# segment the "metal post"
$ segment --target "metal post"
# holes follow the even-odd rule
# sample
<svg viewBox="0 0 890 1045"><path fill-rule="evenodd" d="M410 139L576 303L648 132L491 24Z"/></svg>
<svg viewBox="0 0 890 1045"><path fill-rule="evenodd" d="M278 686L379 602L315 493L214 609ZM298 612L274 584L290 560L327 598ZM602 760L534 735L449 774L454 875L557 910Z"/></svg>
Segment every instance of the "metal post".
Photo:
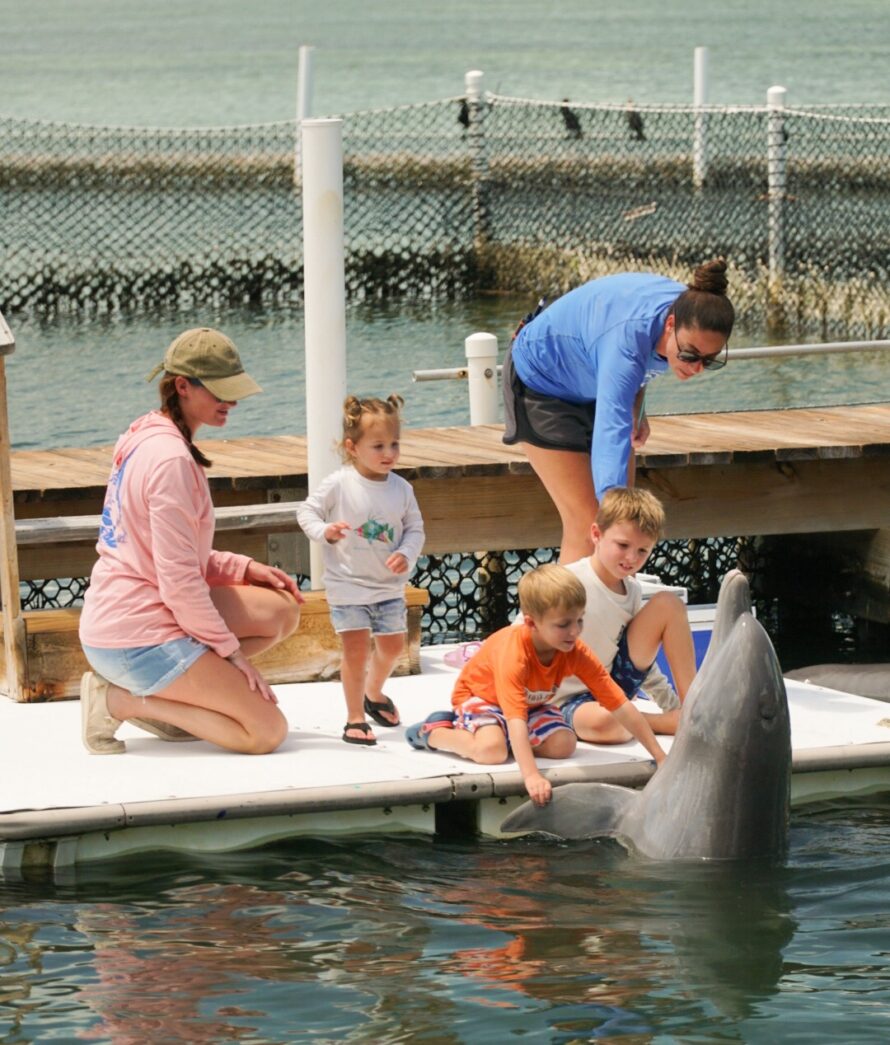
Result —
<svg viewBox="0 0 890 1045"><path fill-rule="evenodd" d="M299 48L298 80L297 89L296 112L296 125L293 180L295 185L299 185L301 176L301 126L303 121L311 117L312 113L313 89L313 62L314 46L304 45Z"/></svg>
<svg viewBox="0 0 890 1045"><path fill-rule="evenodd" d="M707 47L699 46L694 49L694 81L693 104L695 109L693 149L693 183L696 190L702 189L707 176L707 115L704 111L704 107L707 103L708 87L708 64L709 52Z"/></svg>
<svg viewBox="0 0 890 1045"><path fill-rule="evenodd" d="M465 352L468 363L467 369L468 373L470 420L471 425L493 424L497 422L498 408L497 358L498 352L497 336L487 333L475 333L465 338Z"/></svg>
<svg viewBox="0 0 890 1045"><path fill-rule="evenodd" d="M477 69L465 73L465 93L468 110L468 119L467 136L471 159L473 196L474 232L475 247L483 247L488 242L488 218L486 194L486 186L488 171L483 124L486 110L482 87L483 73Z"/></svg>
<svg viewBox="0 0 890 1045"><path fill-rule="evenodd" d="M770 297L774 298L780 286L785 269L784 246L783 211L786 192L786 140L784 126L784 114L786 90L783 86L773 86L767 91L768 131L768 255Z"/></svg>
<svg viewBox="0 0 890 1045"><path fill-rule="evenodd" d="M5 660L5 682L7 695L15 700L24 699L24 688L27 678L26 637L19 590L19 576L11 472L11 446L8 422L8 407L5 366L5 357L15 351L15 340L1 313L0 316L0 499L4 516L0 522L0 597L2 601L3 641Z"/></svg>
<svg viewBox="0 0 890 1045"><path fill-rule="evenodd" d="M342 144L342 119L308 119L302 125L305 336L306 374L306 402L309 490L313 490L341 463L336 448L342 434L342 408L346 393L346 335ZM313 542L309 558L312 589L321 588L322 566L321 548Z"/></svg>

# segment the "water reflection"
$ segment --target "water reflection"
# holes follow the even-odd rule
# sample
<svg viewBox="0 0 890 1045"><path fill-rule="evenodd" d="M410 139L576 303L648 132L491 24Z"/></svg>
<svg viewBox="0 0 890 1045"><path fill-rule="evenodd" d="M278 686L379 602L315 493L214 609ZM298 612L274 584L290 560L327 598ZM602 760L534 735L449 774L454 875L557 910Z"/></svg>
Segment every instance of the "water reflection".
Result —
<svg viewBox="0 0 890 1045"><path fill-rule="evenodd" d="M830 1040L856 1026L859 1041L879 1041L890 993L886 960L890 903L886 853L890 851L890 801L886 798L795 814L787 867L739 864L716 867L655 864L630 858L615 843L444 842L423 838L353 838L341 842L301 840L255 852L191 859L160 853L75 870L68 882L40 880L0 883L0 1043L93 1039L120 1042L375 1042L498 1043L520 1037L546 1042L695 1040L722 1041Z"/></svg>

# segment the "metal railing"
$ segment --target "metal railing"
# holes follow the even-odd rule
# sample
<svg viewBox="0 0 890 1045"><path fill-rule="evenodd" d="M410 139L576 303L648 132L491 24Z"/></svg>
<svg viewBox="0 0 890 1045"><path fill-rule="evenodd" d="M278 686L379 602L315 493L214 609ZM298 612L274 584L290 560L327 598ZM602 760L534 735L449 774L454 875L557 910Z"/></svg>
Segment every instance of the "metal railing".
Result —
<svg viewBox="0 0 890 1045"><path fill-rule="evenodd" d="M498 394L497 377L502 373L502 365L497 363L498 347L497 338L492 334L476 333L466 339L467 366L412 371L412 380L417 383L444 380L470 380L470 425L489 424L497 422ZM729 361L815 355L830 355L864 351L885 351L890 349L890 340L873 340L766 346L730 349Z"/></svg>

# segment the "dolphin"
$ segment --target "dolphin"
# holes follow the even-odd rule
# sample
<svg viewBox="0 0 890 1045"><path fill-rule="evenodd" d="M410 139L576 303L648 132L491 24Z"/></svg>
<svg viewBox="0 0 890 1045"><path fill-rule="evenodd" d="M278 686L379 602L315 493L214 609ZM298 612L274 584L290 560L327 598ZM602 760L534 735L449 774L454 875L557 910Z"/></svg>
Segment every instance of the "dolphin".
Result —
<svg viewBox="0 0 890 1045"><path fill-rule="evenodd" d="M718 599L717 616L708 651L683 704L676 737L666 760L640 792L614 785L591 783L556 787L549 803L541 808L528 801L512 812L501 825L502 833L540 833L570 839L613 836L631 850L653 860L732 860L758 858L782 860L787 852L791 765L790 722L784 681L772 643L751 612L748 582L736 569L724 578Z"/></svg>

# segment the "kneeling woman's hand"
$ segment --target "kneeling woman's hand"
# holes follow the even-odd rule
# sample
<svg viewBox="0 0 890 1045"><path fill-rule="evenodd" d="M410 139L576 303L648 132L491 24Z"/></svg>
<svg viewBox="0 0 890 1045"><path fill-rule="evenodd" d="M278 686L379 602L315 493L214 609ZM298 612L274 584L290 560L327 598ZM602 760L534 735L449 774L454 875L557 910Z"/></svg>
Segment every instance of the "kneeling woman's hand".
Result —
<svg viewBox="0 0 890 1045"><path fill-rule="evenodd" d="M266 587L289 592L300 605L305 601L298 588L295 579L279 568L251 560L245 574L245 579L249 584Z"/></svg>
<svg viewBox="0 0 890 1045"><path fill-rule="evenodd" d="M241 652L237 651L226 658L231 664L244 674L251 690L258 693L264 699L276 704L278 700L271 688L261 674Z"/></svg>

